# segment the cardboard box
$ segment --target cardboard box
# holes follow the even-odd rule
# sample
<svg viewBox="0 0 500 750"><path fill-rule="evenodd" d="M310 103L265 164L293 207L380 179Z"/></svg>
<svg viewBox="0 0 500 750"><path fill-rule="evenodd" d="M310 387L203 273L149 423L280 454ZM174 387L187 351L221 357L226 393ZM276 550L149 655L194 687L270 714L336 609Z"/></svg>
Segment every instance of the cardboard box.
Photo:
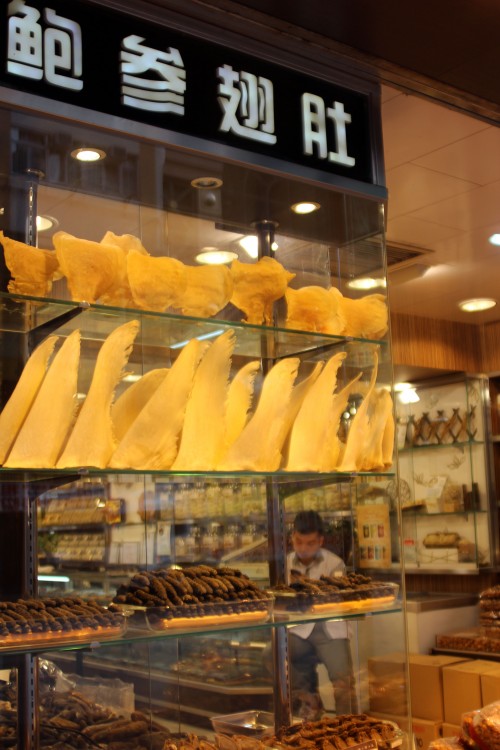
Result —
<svg viewBox="0 0 500 750"><path fill-rule="evenodd" d="M432 655L410 654L409 660L410 687L412 716L431 721L443 721L444 717L443 682L442 668L455 664L465 662L463 658L440 655Z"/></svg>
<svg viewBox="0 0 500 750"><path fill-rule="evenodd" d="M456 725L461 724L462 713L480 708L483 704L482 698L481 675L488 674L498 668L498 663L477 659L463 662L443 668L444 710L445 722Z"/></svg>
<svg viewBox="0 0 500 750"><path fill-rule="evenodd" d="M500 700L500 663L493 663L494 665L488 673L481 674L481 682L482 706L485 706L496 701Z"/></svg>
<svg viewBox="0 0 500 750"><path fill-rule="evenodd" d="M412 717L412 728L414 739L414 745L417 750L427 750L430 742L442 736L441 730L442 728L442 723Z"/></svg>
<svg viewBox="0 0 500 750"><path fill-rule="evenodd" d="M442 737L452 737L459 736L461 732L461 726L444 722L442 725Z"/></svg>
<svg viewBox="0 0 500 750"><path fill-rule="evenodd" d="M404 716L408 714L408 706L406 682L406 657L404 653L398 652L368 659L368 674L369 704L370 712L374 712L399 716Z"/></svg>

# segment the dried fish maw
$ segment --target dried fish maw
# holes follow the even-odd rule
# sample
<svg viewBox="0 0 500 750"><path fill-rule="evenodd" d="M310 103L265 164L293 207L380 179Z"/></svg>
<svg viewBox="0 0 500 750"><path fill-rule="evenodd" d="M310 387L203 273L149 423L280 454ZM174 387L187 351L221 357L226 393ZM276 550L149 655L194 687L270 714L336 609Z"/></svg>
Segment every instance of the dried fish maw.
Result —
<svg viewBox="0 0 500 750"><path fill-rule="evenodd" d="M276 471L280 466L282 455L284 425L294 383L300 362L299 358L289 358L277 362L265 376L260 397L254 414L219 465L220 470Z"/></svg>
<svg viewBox="0 0 500 750"><path fill-rule="evenodd" d="M4 249L5 262L12 277L8 284L8 291L13 294L18 294L41 297L47 296L51 293L53 279L59 267L59 262L54 251L36 248L19 241L13 240L7 237L0 230L0 241Z"/></svg>
<svg viewBox="0 0 500 750"><path fill-rule="evenodd" d="M255 379L260 367L260 361L251 361L239 369L230 383L229 388L225 416L225 431L224 448L226 452L239 436L246 425L253 398Z"/></svg>
<svg viewBox="0 0 500 750"><path fill-rule="evenodd" d="M114 434L117 441L121 441L125 434L154 393L165 378L168 372L168 368L159 368L146 373L138 380L126 389L115 402L112 406L111 412Z"/></svg>
<svg viewBox="0 0 500 750"><path fill-rule="evenodd" d="M375 389L372 394L370 401L368 430L365 436L365 444L360 469L366 471L373 471L385 469L383 454L383 438L386 425L392 410L392 400L389 393L384 389Z"/></svg>
<svg viewBox="0 0 500 750"><path fill-rule="evenodd" d="M197 366L209 344L192 339L181 351L164 380L156 390L127 432L113 455L109 465L112 468L130 468L142 470L166 470L170 468L176 456L179 436L182 429L185 411Z"/></svg>
<svg viewBox="0 0 500 750"><path fill-rule="evenodd" d="M143 255L149 255L148 251L145 248L139 238L134 235L130 234L117 235L111 231L107 231L101 240L101 244L111 244L116 245L122 249L126 253L133 252L137 252Z"/></svg>
<svg viewBox="0 0 500 750"><path fill-rule="evenodd" d="M341 315L345 320L345 329L342 333L349 336L372 339L381 339L388 330L388 310L386 300L383 294L373 294L357 299L352 299L343 296L337 288L331 288L330 293L337 299Z"/></svg>
<svg viewBox="0 0 500 750"><path fill-rule="evenodd" d="M126 270L125 263L126 256L123 250L115 244L105 244L78 238L60 230L53 235L53 242L62 272L66 278L71 296L73 301L86 301L92 303L98 300L114 285L119 284L125 277Z"/></svg>
<svg viewBox="0 0 500 750"><path fill-rule="evenodd" d="M284 296L289 282L294 278L295 274L289 272L274 258L264 257L255 263L242 263L236 259L231 265L231 271L234 287L230 302L245 313L247 323L258 325L262 324L273 325L273 303Z"/></svg>
<svg viewBox="0 0 500 750"><path fill-rule="evenodd" d="M27 361L16 385L0 416L0 465L3 463L34 401L46 373L48 362L58 339L58 336L50 336L41 343L33 352Z"/></svg>
<svg viewBox="0 0 500 750"><path fill-rule="evenodd" d="M180 308L184 315L199 317L211 317L215 315L227 305L230 300L233 289L233 284L230 270L224 265L194 267L186 265L187 285L182 294L179 303L175 305Z"/></svg>
<svg viewBox="0 0 500 750"><path fill-rule="evenodd" d="M338 470L344 472L360 471L364 461L364 455L367 436L369 432L370 406L370 402L375 386L378 370L378 354L374 351L374 364L370 381L365 397L358 408L349 430L345 448Z"/></svg>
<svg viewBox="0 0 500 750"><path fill-rule="evenodd" d="M162 312L172 306L177 307L186 287L187 280L186 267L182 262L170 257L155 257L132 252L127 255L127 268L128 280L135 305L141 309Z"/></svg>
<svg viewBox="0 0 500 750"><path fill-rule="evenodd" d="M86 466L105 468L116 446L111 417L111 408L116 387L123 374L123 370L129 358L133 344L139 330L139 321L132 320L116 328L106 339L102 345L98 354L90 387L66 446L57 464L57 468Z"/></svg>
<svg viewBox="0 0 500 750"><path fill-rule="evenodd" d="M203 470L208 471L214 470L222 452L225 433L225 411L228 394L231 359L236 341L234 331L228 330L212 343L198 366L194 378L192 390L188 400L178 454L171 469L175 471Z"/></svg>
<svg viewBox="0 0 500 750"><path fill-rule="evenodd" d="M53 468L63 448L74 421L75 411L75 395L77 391L78 373L80 354L80 330L75 330L66 339L54 357L10 453L4 465L9 468Z"/></svg>
<svg viewBox="0 0 500 750"><path fill-rule="evenodd" d="M327 333L331 335L341 335L345 328L345 321L340 312L337 299L331 295L327 289L317 286L307 286L296 290L291 288L286 289L287 313L286 326L293 329Z"/></svg>
<svg viewBox="0 0 500 750"><path fill-rule="evenodd" d="M291 429L287 471L320 471L320 458L325 432L327 431L334 392L336 388L338 370L347 356L345 352L339 352L328 360L319 376L308 391Z"/></svg>

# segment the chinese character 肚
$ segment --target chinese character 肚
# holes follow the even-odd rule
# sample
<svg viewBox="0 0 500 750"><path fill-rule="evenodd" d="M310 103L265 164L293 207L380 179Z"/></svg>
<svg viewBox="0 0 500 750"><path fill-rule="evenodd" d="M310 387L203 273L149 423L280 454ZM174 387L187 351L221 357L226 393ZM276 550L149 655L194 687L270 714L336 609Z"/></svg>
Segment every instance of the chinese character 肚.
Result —
<svg viewBox="0 0 500 750"><path fill-rule="evenodd" d="M351 115L345 111L343 103L335 101L333 107L326 107L323 99L319 96L305 92L302 96L302 117L304 153L308 155L313 155L316 148L318 158L327 160L333 163L352 168L355 164L355 158L350 156L347 151L346 125L351 123ZM331 121L333 125L335 142L335 150L328 150L328 143L327 120Z"/></svg>
<svg viewBox="0 0 500 750"><path fill-rule="evenodd" d="M47 83L79 92L83 88L82 71L82 46L81 29L78 23L58 15L53 9L44 8L44 26L40 22L40 12L35 8L26 5L25 0L11 0L8 5L8 52L7 71L12 74L36 80L44 79Z"/></svg>
<svg viewBox="0 0 500 750"><path fill-rule="evenodd" d="M223 118L219 127L221 132L231 132L239 136L272 145L276 144L277 138L275 134L273 83L268 79L244 71L236 72L230 65L225 65L216 69L220 80L217 90L218 95L218 101L223 111Z"/></svg>
<svg viewBox="0 0 500 750"><path fill-rule="evenodd" d="M167 112L180 115L184 115L184 95L186 88L186 73L180 53L177 49L157 50L143 44L145 39L136 35L130 35L122 40L122 49L120 55L120 62L122 103L128 106L156 112ZM148 74L147 78L142 76Z"/></svg>

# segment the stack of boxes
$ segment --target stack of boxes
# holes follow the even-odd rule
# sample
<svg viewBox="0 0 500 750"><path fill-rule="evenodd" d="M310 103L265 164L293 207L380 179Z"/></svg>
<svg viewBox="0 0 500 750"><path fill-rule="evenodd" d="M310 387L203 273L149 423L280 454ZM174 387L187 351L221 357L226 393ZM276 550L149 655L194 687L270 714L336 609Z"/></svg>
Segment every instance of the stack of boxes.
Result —
<svg viewBox="0 0 500 750"><path fill-rule="evenodd" d="M442 736L459 735L462 713L476 709L500 699L500 663L481 659L471 660L453 656L410 654L409 662L412 728L417 750L425 750L431 741ZM409 711L406 690L405 658L401 653L385 655L369 659L368 671L370 714L396 722L405 731L409 731L408 720Z"/></svg>

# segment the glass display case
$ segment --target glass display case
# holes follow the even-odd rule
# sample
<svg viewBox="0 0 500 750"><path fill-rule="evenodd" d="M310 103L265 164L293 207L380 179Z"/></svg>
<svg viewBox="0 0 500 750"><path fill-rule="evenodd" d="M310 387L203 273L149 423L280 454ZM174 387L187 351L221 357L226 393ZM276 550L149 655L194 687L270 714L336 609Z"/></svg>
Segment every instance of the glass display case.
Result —
<svg viewBox="0 0 500 750"><path fill-rule="evenodd" d="M489 426L485 409L488 383L484 377L457 374L415 383L414 387L401 391L397 400L397 433L400 476L399 486L403 516L403 535L406 570L460 572L474 571L492 566L492 530L491 501L492 485L489 472L488 449Z"/></svg>
<svg viewBox="0 0 500 750"><path fill-rule="evenodd" d="M0 748L171 747L211 748L213 742L237 741L214 732L214 717L232 715L237 738L249 731L256 740L307 716L307 698L294 689L289 642L294 626L344 625L353 664L355 702L351 713L371 710L370 659L397 652L406 660L404 593L399 539L382 488L395 478L391 356L385 288L384 191L332 176L313 179L269 163L169 145L154 130L132 135L121 121L101 127L6 106L1 110L3 290L0 295L1 396L0 539ZM324 546L343 560L346 572L298 588L291 586L287 562L292 522L300 510L314 510L324 519ZM407 715L405 670L386 703L377 702L378 713ZM325 711L340 713L330 681L319 667L319 688ZM402 744L394 724L385 722L379 731L380 748ZM97 147L104 158L88 163L74 159L83 145ZM359 291L357 280L370 277L375 291ZM310 213L296 212L306 202Z"/></svg>

